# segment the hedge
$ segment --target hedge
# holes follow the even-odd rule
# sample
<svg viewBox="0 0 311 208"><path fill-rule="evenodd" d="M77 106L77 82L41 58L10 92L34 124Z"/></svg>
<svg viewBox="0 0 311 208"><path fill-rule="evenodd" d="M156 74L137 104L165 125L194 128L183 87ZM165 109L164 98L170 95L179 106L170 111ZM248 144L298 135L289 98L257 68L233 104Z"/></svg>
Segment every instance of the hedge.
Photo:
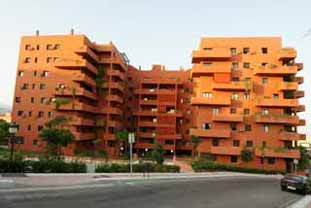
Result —
<svg viewBox="0 0 311 208"><path fill-rule="evenodd" d="M84 164L74 162L68 163L65 162L60 160L49 160L31 161L27 161L17 160L13 161L7 160L0 160L0 173L86 173L86 165Z"/></svg>
<svg viewBox="0 0 311 208"><path fill-rule="evenodd" d="M284 174L284 171L278 170L266 170L253 168L245 167L239 167L234 165L222 164L221 164L211 161L204 160L200 159L201 160L196 160L191 163L192 167L195 172L215 171L223 171L242 172L249 173L268 174Z"/></svg>
<svg viewBox="0 0 311 208"><path fill-rule="evenodd" d="M146 164L135 164L132 166L133 170L133 172L166 172L175 173L180 172L180 170L179 166L171 165L161 165L149 163L144 163ZM111 164L107 164L101 165L96 167L96 172L99 173L125 173L129 172L130 168L128 164L119 164L113 163Z"/></svg>

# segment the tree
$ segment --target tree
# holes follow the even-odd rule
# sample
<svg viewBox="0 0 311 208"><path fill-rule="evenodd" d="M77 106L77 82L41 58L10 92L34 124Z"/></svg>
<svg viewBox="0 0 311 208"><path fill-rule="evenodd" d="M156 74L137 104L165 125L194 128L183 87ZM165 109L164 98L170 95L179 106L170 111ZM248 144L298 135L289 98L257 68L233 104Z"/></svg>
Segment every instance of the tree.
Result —
<svg viewBox="0 0 311 208"><path fill-rule="evenodd" d="M162 165L164 161L164 153L163 146L159 144L156 142L155 141L154 148L151 153L151 157L158 165Z"/></svg>
<svg viewBox="0 0 311 208"><path fill-rule="evenodd" d="M9 126L10 124L4 120L0 119L0 142L7 143L7 139L9 135L9 130L8 132Z"/></svg>
<svg viewBox="0 0 311 208"><path fill-rule="evenodd" d="M249 162L253 160L253 158L252 151L250 149L244 148L245 149L241 150L241 160L244 162Z"/></svg>
<svg viewBox="0 0 311 208"><path fill-rule="evenodd" d="M306 148L302 146L299 146L300 156L299 162L298 165L298 169L301 170L306 170L304 169L308 168L310 157Z"/></svg>
<svg viewBox="0 0 311 208"><path fill-rule="evenodd" d="M194 155L196 158L198 154L198 147L201 142L201 140L198 136L192 135L191 137L191 141L193 145L193 149Z"/></svg>
<svg viewBox="0 0 311 208"><path fill-rule="evenodd" d="M120 147L124 145L125 150L126 154L128 149L127 141L129 132L125 129L126 130L120 130L115 133L115 135L117 139L119 146Z"/></svg>
<svg viewBox="0 0 311 208"><path fill-rule="evenodd" d="M40 132L40 136L46 143L46 147L48 152L55 156L59 160L62 153L62 147L64 147L73 142L75 138L74 136L69 129L65 129L64 126L68 121L69 120L65 117L60 116L51 120L45 124L45 128L43 128Z"/></svg>

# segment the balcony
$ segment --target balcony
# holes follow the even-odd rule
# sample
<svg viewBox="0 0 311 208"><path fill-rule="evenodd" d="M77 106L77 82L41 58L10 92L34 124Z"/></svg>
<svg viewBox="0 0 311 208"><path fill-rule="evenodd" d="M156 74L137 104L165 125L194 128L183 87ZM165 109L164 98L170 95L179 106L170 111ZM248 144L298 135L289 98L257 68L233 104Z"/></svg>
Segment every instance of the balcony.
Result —
<svg viewBox="0 0 311 208"><path fill-rule="evenodd" d="M116 138L115 134L110 133L106 133L105 135L104 133L104 139L108 141L115 141L116 139Z"/></svg>
<svg viewBox="0 0 311 208"><path fill-rule="evenodd" d="M257 106L262 107L297 107L299 104L297 99L273 99L269 98L267 99L258 99L256 103Z"/></svg>
<svg viewBox="0 0 311 208"><path fill-rule="evenodd" d="M140 121L139 124L139 126L144 127L154 127L158 126L158 122L148 121Z"/></svg>
<svg viewBox="0 0 311 208"><path fill-rule="evenodd" d="M299 119L299 121L298 125L301 126L305 126L306 124L306 123L305 119Z"/></svg>
<svg viewBox="0 0 311 208"><path fill-rule="evenodd" d="M177 93L175 89L137 89L133 92L136 94L151 95L164 94L171 95L175 95Z"/></svg>
<svg viewBox="0 0 311 208"><path fill-rule="evenodd" d="M87 60L83 60L67 59L58 59L55 63L55 67L60 68L66 69L81 68L85 68L87 69L94 74L97 74L97 68L89 62Z"/></svg>
<svg viewBox="0 0 311 208"><path fill-rule="evenodd" d="M276 114L274 115L256 115L255 121L258 123L263 123L280 124L287 124L298 125L299 123L299 117L297 116L293 116L281 114Z"/></svg>
<svg viewBox="0 0 311 208"><path fill-rule="evenodd" d="M154 148L154 144L152 143L142 142L138 142L134 144L134 148L147 149L145 148L149 149L153 149Z"/></svg>
<svg viewBox="0 0 311 208"><path fill-rule="evenodd" d="M231 73L231 66L229 65L218 65L212 66L214 65L208 66L203 65L205 64L194 64L191 71L191 77L197 77L202 76L211 75L215 73Z"/></svg>
<svg viewBox="0 0 311 208"><path fill-rule="evenodd" d="M108 120L107 124L110 128L111 127L118 129L122 128L123 125L121 121L113 120Z"/></svg>
<svg viewBox="0 0 311 208"><path fill-rule="evenodd" d="M294 59L296 58L297 54L296 50L293 48L284 48L280 49L280 50L277 55L277 57L279 60Z"/></svg>
<svg viewBox="0 0 311 208"><path fill-rule="evenodd" d="M82 55L87 58L91 59L95 62L98 63L99 61L98 57L97 56L88 46L84 45L85 46L82 46L76 49L75 52L76 53Z"/></svg>
<svg viewBox="0 0 311 208"><path fill-rule="evenodd" d="M112 94L106 96L107 101L121 103L122 105L123 101L123 98L118 95L110 95Z"/></svg>
<svg viewBox="0 0 311 208"><path fill-rule="evenodd" d="M283 158L288 158L299 159L300 157L300 152L299 150L289 149L285 149L281 151L277 151L268 149L260 150L261 149L256 149L255 151L255 155L259 157L262 157L264 154L264 157L268 157Z"/></svg>
<svg viewBox="0 0 311 208"><path fill-rule="evenodd" d="M297 90L298 88L298 83L296 82L282 82L278 83L279 87L278 87L280 91L293 90Z"/></svg>
<svg viewBox="0 0 311 208"><path fill-rule="evenodd" d="M58 110L63 111L80 111L92 113L97 113L97 107L93 106L83 103L78 102L76 103L72 103L61 105Z"/></svg>
<svg viewBox="0 0 311 208"><path fill-rule="evenodd" d="M161 112L149 110L139 110L141 111L137 111L135 114L135 115L140 116L168 116L181 117L182 115L182 113L180 112Z"/></svg>
<svg viewBox="0 0 311 208"><path fill-rule="evenodd" d="M214 98L198 97L192 97L191 100L191 104L194 105L214 105L227 106L231 105L231 99L230 97Z"/></svg>
<svg viewBox="0 0 311 208"><path fill-rule="evenodd" d="M306 140L306 134L300 134L295 132L291 132L283 131L279 134L281 135L281 139L279 140L291 141Z"/></svg>
<svg viewBox="0 0 311 208"><path fill-rule="evenodd" d="M215 61L230 60L232 56L229 49L225 48L213 48L209 50L196 50L192 52L192 63L199 63L202 61Z"/></svg>
<svg viewBox="0 0 311 208"><path fill-rule="evenodd" d="M122 115L122 110L118 107L103 107L105 108L101 108L99 112L103 114L111 114Z"/></svg>
<svg viewBox="0 0 311 208"><path fill-rule="evenodd" d="M302 64L304 63L296 63L295 65L297 66L298 70L298 71L302 70L304 65Z"/></svg>
<svg viewBox="0 0 311 208"><path fill-rule="evenodd" d="M208 130L195 128L191 128L190 131L190 135L194 135L199 137L203 137L220 138L230 138L231 136L231 130L229 129L210 129Z"/></svg>
<svg viewBox="0 0 311 208"><path fill-rule="evenodd" d="M170 78L152 79L153 78L148 79L144 78L146 79L142 79L141 82L143 84L164 84L171 85L182 84L181 80L178 78Z"/></svg>
<svg viewBox="0 0 311 208"><path fill-rule="evenodd" d="M81 141L92 140L96 139L96 137L95 133L90 133L76 132L72 132L75 137L76 142L77 141Z"/></svg>
<svg viewBox="0 0 311 208"><path fill-rule="evenodd" d="M104 83L102 87L105 88L117 89L123 93L124 93L125 89L123 85L117 82L107 82L109 83Z"/></svg>
<svg viewBox="0 0 311 208"><path fill-rule="evenodd" d="M304 77L295 77L295 81L299 84L303 84L304 80Z"/></svg>
<svg viewBox="0 0 311 208"><path fill-rule="evenodd" d="M304 112L305 110L305 105L299 105L295 107L294 108L293 110L297 112Z"/></svg>
<svg viewBox="0 0 311 208"><path fill-rule="evenodd" d="M244 120L243 116L242 115L228 114L223 114L221 115L213 115L212 120L215 122L243 122Z"/></svg>
<svg viewBox="0 0 311 208"><path fill-rule="evenodd" d="M79 73L77 75L76 73L73 77L73 81L82 82L88 84L86 85L96 86L96 84L95 80L94 80L85 74Z"/></svg>
<svg viewBox="0 0 311 208"><path fill-rule="evenodd" d="M230 91L241 91L250 90L251 88L251 86L248 86L246 82L239 81L241 82L222 83L213 83L212 87L214 91L215 90Z"/></svg>
<svg viewBox="0 0 311 208"><path fill-rule="evenodd" d="M101 63L105 63L110 64L110 63L114 64L118 64L122 66L123 69L127 69L127 66L123 59L122 60L121 56L113 56L115 57L109 56L111 57L104 57L100 59L100 60Z"/></svg>
<svg viewBox="0 0 311 208"><path fill-rule="evenodd" d="M78 97L83 97L88 98L93 100L97 100L97 96L91 92L81 88L78 88L74 90L72 89L65 89L62 91L63 90L59 90L53 94L55 94L55 96L56 96L73 97L71 98Z"/></svg>
<svg viewBox="0 0 311 208"><path fill-rule="evenodd" d="M107 73L108 76L113 76L118 77L122 80L125 80L126 76L124 73L118 70L108 70Z"/></svg>
<svg viewBox="0 0 311 208"><path fill-rule="evenodd" d="M237 147L220 146L211 146L210 152L211 154L222 155L240 155L241 151L241 148Z"/></svg>
<svg viewBox="0 0 311 208"><path fill-rule="evenodd" d="M304 97L305 95L304 91L295 91L294 94L294 98L296 98L296 99Z"/></svg>
<svg viewBox="0 0 311 208"><path fill-rule="evenodd" d="M70 125L81 126L89 126L94 127L95 125L95 120L84 118L74 118L74 119L70 121Z"/></svg>
<svg viewBox="0 0 311 208"><path fill-rule="evenodd" d="M155 99L148 99L150 100L146 99L141 99L139 103L141 104L139 105L157 105L158 103L159 102Z"/></svg>
<svg viewBox="0 0 311 208"><path fill-rule="evenodd" d="M297 73L298 71L298 70L297 66L277 66L273 67L258 67L254 69L254 74L257 75L269 76L284 75L292 75Z"/></svg>
<svg viewBox="0 0 311 208"><path fill-rule="evenodd" d="M178 140L182 139L182 135L180 134L158 134L157 137L157 139L167 140L171 139L172 140Z"/></svg>
<svg viewBox="0 0 311 208"><path fill-rule="evenodd" d="M156 137L156 133L154 132L138 132L138 136L141 138L155 138Z"/></svg>

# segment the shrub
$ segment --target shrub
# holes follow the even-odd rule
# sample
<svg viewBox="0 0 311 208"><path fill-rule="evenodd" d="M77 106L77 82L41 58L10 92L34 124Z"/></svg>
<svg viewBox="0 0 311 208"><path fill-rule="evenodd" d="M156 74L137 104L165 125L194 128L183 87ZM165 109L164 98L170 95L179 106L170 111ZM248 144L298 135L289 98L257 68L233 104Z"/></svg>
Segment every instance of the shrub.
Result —
<svg viewBox="0 0 311 208"><path fill-rule="evenodd" d="M133 172L139 173L140 172L179 172L180 170L181 169L177 166L171 165L162 165L150 163L145 163L141 164L135 164L131 167L133 167ZM107 164L101 165L96 167L96 172L99 173L125 173L129 172L130 168L128 164L119 164L113 163L111 164Z"/></svg>
<svg viewBox="0 0 311 208"><path fill-rule="evenodd" d="M243 162L249 162L253 160L253 158L252 151L249 149L248 149L244 148L246 149L241 150L241 158Z"/></svg>
<svg viewBox="0 0 311 208"><path fill-rule="evenodd" d="M200 159L201 160L196 160L191 163L192 167L195 172L214 171L223 171L242 172L249 173L268 174L279 174L277 173L283 174L284 172L280 170L266 170L253 168L245 167L240 167L233 165L221 164L211 161L204 160Z"/></svg>

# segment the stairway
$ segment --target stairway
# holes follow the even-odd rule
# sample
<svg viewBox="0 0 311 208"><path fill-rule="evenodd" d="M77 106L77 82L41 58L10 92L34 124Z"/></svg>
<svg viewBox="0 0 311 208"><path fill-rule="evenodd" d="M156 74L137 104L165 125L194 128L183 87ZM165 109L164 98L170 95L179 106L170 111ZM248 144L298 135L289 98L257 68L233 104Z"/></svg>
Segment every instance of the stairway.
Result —
<svg viewBox="0 0 311 208"><path fill-rule="evenodd" d="M174 165L176 165L180 167L180 172L183 173L192 173L194 172L190 164L190 161L186 160L175 159L177 160L173 161Z"/></svg>

